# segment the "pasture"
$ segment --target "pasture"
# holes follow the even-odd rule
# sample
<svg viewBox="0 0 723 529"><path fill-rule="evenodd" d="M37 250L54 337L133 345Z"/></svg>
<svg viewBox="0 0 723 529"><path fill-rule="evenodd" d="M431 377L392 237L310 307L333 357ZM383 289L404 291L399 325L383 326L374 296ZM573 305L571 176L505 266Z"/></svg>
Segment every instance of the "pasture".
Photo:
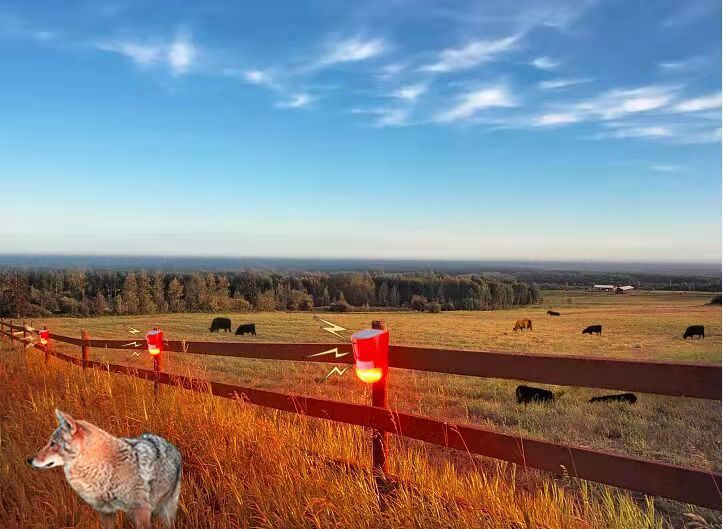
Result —
<svg viewBox="0 0 723 529"><path fill-rule="evenodd" d="M712 294L646 292L622 295L578 292L545 292L545 301L540 306L493 312L325 314L320 316L352 331L367 327L372 319L385 319L393 343L466 349L584 355L601 357L721 363L721 308L705 305ZM560 395L555 403L520 406L515 403L515 381L473 379L465 377L392 370L389 381L390 407L401 410L490 426L509 432L720 471L720 408L717 402L638 394L637 405L617 403L589 404L588 399L606 392L584 388L546 386ZM168 338L232 341L336 342L309 313L248 313L230 315L234 326L247 322L256 322L258 336L237 337L230 333L211 334L208 329L213 314L180 314L84 319L60 318L32 322L34 326L46 323L52 331L76 337L82 327L93 337L133 337L128 328L147 330L154 324L163 328ZM194 357L169 353L163 369L238 384L365 403L369 401L367 390L350 372L323 380L331 366L215 357ZM92 350L92 358L147 367L150 362L146 355L134 356L129 352ZM706 340L682 340L683 330L694 323L706 326ZM517 477L518 486L538 491L541 478L532 474ZM676 518L685 509L662 500L655 500L659 511ZM512 331L515 320L529 317L533 322L533 331ZM603 325L602 337L581 335L582 328L592 324ZM432 467L436 463L447 469L444 458L432 458ZM561 312L559 318L546 315L548 307ZM59 349L78 355L77 348L64 346ZM496 468L496 464L486 461L486 468ZM345 453L331 453L335 457L344 457ZM470 467L463 460L460 467Z"/></svg>

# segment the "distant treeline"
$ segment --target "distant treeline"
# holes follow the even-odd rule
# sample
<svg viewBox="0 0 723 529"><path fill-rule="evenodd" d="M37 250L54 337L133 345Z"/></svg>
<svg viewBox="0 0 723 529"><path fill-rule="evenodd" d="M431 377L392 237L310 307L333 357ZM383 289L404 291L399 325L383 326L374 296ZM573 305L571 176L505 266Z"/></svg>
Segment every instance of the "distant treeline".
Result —
<svg viewBox="0 0 723 529"><path fill-rule="evenodd" d="M721 277L708 275L688 275L657 273L631 272L610 272L567 270L556 270L526 269L512 272L509 274L516 279L523 282L535 282L543 289L589 288L594 284L631 285L638 289L651 290L690 291L721 292Z"/></svg>
<svg viewBox="0 0 723 529"><path fill-rule="evenodd" d="M408 308L421 311L436 312L443 310L492 310L536 303L542 299L537 285L520 282L514 279L475 275L456 276L431 272L390 274L361 272L337 273L310 272L274 273L256 271L204 273L181 273L133 271L67 270L7 270L0 272L0 317L41 317L55 314L77 316L112 314L147 314L173 312L200 312L298 310L304 311L316 308L343 312L362 307Z"/></svg>

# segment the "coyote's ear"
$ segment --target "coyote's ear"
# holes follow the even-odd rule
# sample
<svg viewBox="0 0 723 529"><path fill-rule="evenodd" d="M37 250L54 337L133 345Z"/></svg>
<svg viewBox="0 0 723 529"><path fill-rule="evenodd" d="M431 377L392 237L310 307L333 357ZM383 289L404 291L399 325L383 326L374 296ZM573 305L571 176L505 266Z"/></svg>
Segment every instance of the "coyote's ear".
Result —
<svg viewBox="0 0 723 529"><path fill-rule="evenodd" d="M75 434L77 430L77 424L75 420L69 415L57 409L56 408L55 412L59 425L64 428L68 429L71 435Z"/></svg>

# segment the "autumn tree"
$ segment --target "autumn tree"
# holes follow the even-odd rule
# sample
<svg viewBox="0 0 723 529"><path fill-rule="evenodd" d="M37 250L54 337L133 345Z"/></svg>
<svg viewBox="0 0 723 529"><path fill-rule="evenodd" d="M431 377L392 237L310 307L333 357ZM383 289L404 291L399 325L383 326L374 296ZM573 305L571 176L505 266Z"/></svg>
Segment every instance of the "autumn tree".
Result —
<svg viewBox="0 0 723 529"><path fill-rule="evenodd" d="M151 293L156 312L161 313L165 313L169 311L169 306L165 296L165 283L163 274L157 271L153 274L151 282Z"/></svg>
<svg viewBox="0 0 723 529"><path fill-rule="evenodd" d="M98 291L93 301L93 305L92 310L94 314L101 315L105 314L108 307L108 304L106 299L102 292Z"/></svg>
<svg viewBox="0 0 723 529"><path fill-rule="evenodd" d="M149 278L145 271L141 271L138 275L137 281L138 285L138 313L143 314L151 314L156 312L156 306L153 298L150 279Z"/></svg>
<svg viewBox="0 0 723 529"><path fill-rule="evenodd" d="M124 281L122 296L123 301L122 304L122 314L138 314L139 310L138 289L138 282L135 273L129 272Z"/></svg>
<svg viewBox="0 0 723 529"><path fill-rule="evenodd" d="M182 282L175 276L168 285L167 294L168 307L171 312L181 312L184 308L184 287Z"/></svg>
<svg viewBox="0 0 723 529"><path fill-rule="evenodd" d="M216 287L215 295L216 303L218 310L223 311L228 310L231 304L230 291L230 283L228 277L225 275L221 275L218 280Z"/></svg>
<svg viewBox="0 0 723 529"><path fill-rule="evenodd" d="M263 312L274 311L276 308L276 296L273 290L268 290L258 295L257 302L257 310Z"/></svg>

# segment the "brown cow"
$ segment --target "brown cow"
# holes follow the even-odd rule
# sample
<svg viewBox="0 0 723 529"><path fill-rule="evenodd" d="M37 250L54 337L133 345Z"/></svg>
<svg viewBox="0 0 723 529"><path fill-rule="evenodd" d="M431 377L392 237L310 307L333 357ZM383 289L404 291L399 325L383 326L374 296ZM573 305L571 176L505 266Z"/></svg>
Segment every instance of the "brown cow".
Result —
<svg viewBox="0 0 723 529"><path fill-rule="evenodd" d="M522 319L517 321L513 329L513 331L522 330L527 329L532 330L532 321L529 319Z"/></svg>

